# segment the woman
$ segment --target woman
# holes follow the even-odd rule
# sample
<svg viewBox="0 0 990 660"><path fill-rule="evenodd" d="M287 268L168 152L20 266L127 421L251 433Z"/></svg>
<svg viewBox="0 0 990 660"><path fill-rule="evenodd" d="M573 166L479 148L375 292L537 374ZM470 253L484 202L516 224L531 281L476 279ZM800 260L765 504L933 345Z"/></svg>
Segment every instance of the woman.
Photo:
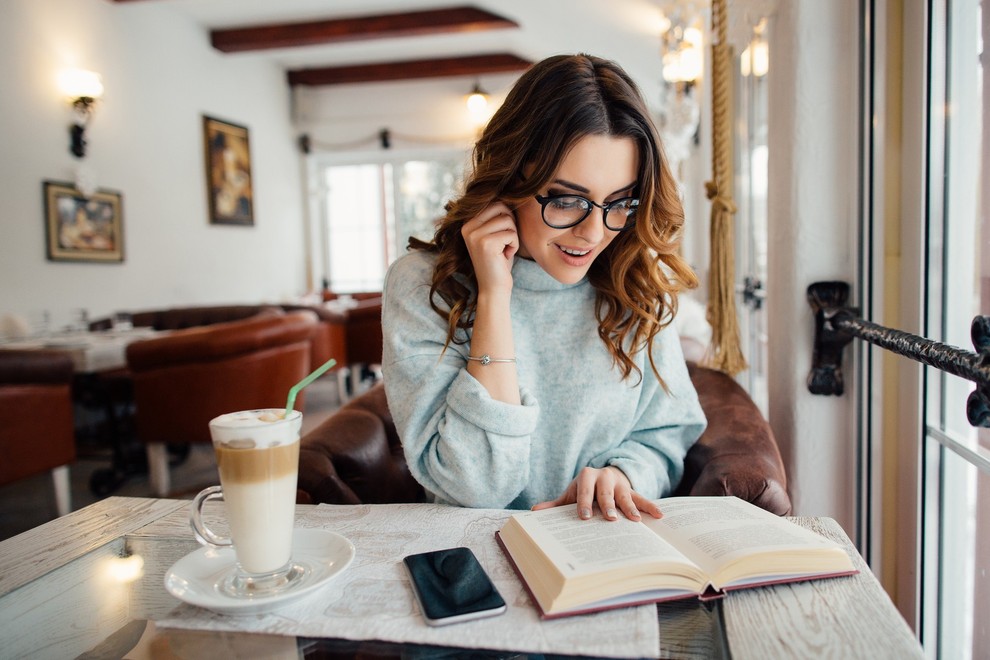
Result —
<svg viewBox="0 0 990 660"><path fill-rule="evenodd" d="M475 146L472 169L461 197L451 202L431 242L411 241L412 252L396 261L387 274L383 301L384 377L387 396L411 472L434 500L470 507L542 508L576 503L579 517L591 518L595 502L607 519L662 515L653 499L669 492L681 478L684 457L707 423L690 381L673 324L678 290L698 284L695 275L677 252L683 212L656 133L637 87L617 64L592 56L556 56L538 63L519 79Z"/></svg>

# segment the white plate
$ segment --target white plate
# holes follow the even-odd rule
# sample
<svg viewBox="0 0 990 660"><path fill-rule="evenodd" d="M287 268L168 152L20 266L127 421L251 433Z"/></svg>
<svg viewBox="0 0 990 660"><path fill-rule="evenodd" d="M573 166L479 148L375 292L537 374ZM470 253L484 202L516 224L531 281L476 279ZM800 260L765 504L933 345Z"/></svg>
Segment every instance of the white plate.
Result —
<svg viewBox="0 0 990 660"><path fill-rule="evenodd" d="M235 554L232 548L201 548L180 559L166 572L164 580L166 590L175 597L187 603L225 614L255 614L268 612L313 592L347 567L355 555L354 545L341 535L321 529L295 529L293 533L293 561L307 567L307 573L297 586L282 593L266 597L236 598L223 593L217 588L221 581L235 566Z"/></svg>

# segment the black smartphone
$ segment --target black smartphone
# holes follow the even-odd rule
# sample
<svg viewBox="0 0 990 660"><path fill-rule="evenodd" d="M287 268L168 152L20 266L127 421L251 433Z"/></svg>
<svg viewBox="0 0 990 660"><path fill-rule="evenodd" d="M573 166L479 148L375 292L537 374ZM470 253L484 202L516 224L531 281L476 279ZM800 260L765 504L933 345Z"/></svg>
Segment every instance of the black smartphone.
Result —
<svg viewBox="0 0 990 660"><path fill-rule="evenodd" d="M403 562L409 574L415 595L428 625L438 626L497 615L506 611L506 603L471 550L465 546L405 556Z"/></svg>

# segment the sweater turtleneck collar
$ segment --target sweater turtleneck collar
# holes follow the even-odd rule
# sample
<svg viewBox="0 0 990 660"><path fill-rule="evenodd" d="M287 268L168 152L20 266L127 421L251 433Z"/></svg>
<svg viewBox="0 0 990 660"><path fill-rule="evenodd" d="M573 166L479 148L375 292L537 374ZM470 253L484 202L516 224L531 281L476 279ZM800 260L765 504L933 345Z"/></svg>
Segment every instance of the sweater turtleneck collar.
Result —
<svg viewBox="0 0 990 660"><path fill-rule="evenodd" d="M586 276L577 282L572 284L561 283L544 270L536 261L516 256L512 270L513 286L530 291L561 291L584 285L588 282Z"/></svg>

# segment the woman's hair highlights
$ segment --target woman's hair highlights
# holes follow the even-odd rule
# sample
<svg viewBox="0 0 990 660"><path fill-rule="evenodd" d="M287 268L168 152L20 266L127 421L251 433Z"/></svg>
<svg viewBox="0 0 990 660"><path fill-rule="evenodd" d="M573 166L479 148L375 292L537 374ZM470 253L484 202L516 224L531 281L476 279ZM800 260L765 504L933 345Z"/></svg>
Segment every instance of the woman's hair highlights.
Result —
<svg viewBox="0 0 990 660"><path fill-rule="evenodd" d="M684 217L676 183L666 164L659 137L637 86L616 63L589 55L554 56L536 64L518 80L474 147L472 165L462 195L449 203L431 243L411 239L409 247L437 253L430 294L431 307L448 321L447 345L467 341L458 331L472 326L477 303L471 291L477 286L471 261L461 234L462 225L499 199L514 209L541 191L575 143L588 134L632 138L637 145L640 167L637 196L640 200L634 229L619 234L593 264L587 277L597 292L596 306L599 334L625 378L638 369L630 355L643 346L651 349L656 334L673 320L679 290L696 287L697 278L678 250ZM651 368L658 373L649 350Z"/></svg>

